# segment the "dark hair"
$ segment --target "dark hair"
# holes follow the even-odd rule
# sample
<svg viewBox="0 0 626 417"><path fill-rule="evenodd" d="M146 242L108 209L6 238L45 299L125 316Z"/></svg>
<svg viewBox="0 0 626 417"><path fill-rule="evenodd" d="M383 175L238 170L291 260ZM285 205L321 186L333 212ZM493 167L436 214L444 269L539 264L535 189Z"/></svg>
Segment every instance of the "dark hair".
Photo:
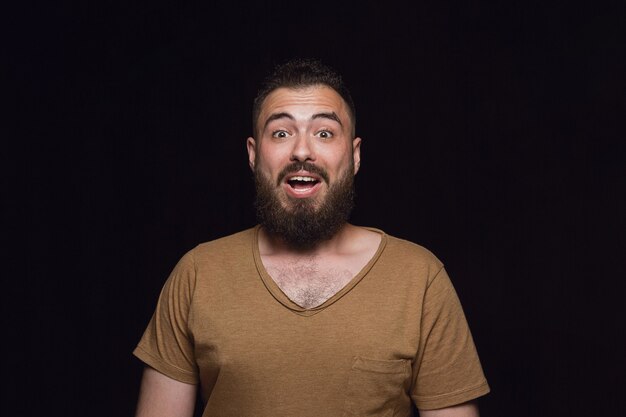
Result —
<svg viewBox="0 0 626 417"><path fill-rule="evenodd" d="M354 135L356 120L356 115L355 106L349 91L343 81L341 76L334 70L318 60L312 59L295 59L286 62L275 67L274 71L265 79L261 86L253 103L252 116L252 121L253 135L257 134L257 124L263 102L270 93L275 90L282 87L298 89L316 85L322 85L330 87L340 95L347 105L352 126L352 135Z"/></svg>

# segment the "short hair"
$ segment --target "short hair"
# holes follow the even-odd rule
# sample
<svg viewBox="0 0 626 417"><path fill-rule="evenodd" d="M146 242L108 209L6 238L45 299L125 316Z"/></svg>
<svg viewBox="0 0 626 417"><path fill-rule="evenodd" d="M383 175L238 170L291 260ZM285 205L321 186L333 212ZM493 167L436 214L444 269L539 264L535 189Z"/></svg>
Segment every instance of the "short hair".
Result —
<svg viewBox="0 0 626 417"><path fill-rule="evenodd" d="M347 105L352 127L351 132L353 137L355 135L356 113L354 103L349 91L340 74L328 66L315 59L294 59L283 63L275 67L273 72L264 80L253 103L252 116L252 121L253 135L257 134L257 125L262 105L264 101L270 93L279 88L287 88L298 89L318 85L328 86L337 92Z"/></svg>

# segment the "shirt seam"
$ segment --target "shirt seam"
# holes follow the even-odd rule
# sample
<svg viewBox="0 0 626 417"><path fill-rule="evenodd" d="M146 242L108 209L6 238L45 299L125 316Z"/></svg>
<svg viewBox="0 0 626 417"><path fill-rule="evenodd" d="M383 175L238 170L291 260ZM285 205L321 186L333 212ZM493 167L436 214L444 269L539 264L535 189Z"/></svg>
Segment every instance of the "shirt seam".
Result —
<svg viewBox="0 0 626 417"><path fill-rule="evenodd" d="M156 356L150 352L146 350L143 346L139 345L138 344L137 349L155 361L164 365L170 367L196 379L197 379L197 375L192 371L187 370L179 367L179 366L172 364L160 357Z"/></svg>
<svg viewBox="0 0 626 417"><path fill-rule="evenodd" d="M488 386L488 382L484 381L479 384L471 387L448 393L440 394L433 396L427 396L411 395L416 399L421 402L427 402L437 400L448 397L455 396L461 394L481 388L484 386Z"/></svg>

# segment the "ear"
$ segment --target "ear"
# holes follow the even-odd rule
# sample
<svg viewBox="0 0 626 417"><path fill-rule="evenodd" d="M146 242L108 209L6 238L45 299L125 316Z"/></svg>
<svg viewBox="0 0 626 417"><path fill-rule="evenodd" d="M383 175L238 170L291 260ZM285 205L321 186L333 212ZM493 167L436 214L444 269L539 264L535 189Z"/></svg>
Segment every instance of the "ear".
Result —
<svg viewBox="0 0 626 417"><path fill-rule="evenodd" d="M254 171L255 167L256 151L256 142L254 138L249 136L246 143L247 147L248 157L249 161L249 165L252 171Z"/></svg>
<svg viewBox="0 0 626 417"><path fill-rule="evenodd" d="M355 137L352 142L353 150L354 172L355 176L358 171L359 171L360 165L360 153L361 141L362 141L360 137Z"/></svg>

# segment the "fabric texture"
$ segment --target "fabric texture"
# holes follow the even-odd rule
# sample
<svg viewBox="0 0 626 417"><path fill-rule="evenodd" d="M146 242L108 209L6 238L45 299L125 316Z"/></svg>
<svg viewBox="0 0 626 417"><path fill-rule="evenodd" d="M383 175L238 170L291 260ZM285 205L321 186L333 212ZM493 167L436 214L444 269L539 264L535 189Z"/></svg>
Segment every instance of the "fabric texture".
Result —
<svg viewBox="0 0 626 417"><path fill-rule="evenodd" d="M154 314L134 354L149 366L174 379L191 384L199 383L206 407L203 416L411 416L412 401L421 409L436 409L458 404L486 394L489 390L458 298L441 262L426 249L407 241L391 237L376 229L369 229L381 233L381 243L374 257L344 288L317 308L306 310L289 300L265 271L258 250L256 228L200 245L183 256L164 285Z"/></svg>

